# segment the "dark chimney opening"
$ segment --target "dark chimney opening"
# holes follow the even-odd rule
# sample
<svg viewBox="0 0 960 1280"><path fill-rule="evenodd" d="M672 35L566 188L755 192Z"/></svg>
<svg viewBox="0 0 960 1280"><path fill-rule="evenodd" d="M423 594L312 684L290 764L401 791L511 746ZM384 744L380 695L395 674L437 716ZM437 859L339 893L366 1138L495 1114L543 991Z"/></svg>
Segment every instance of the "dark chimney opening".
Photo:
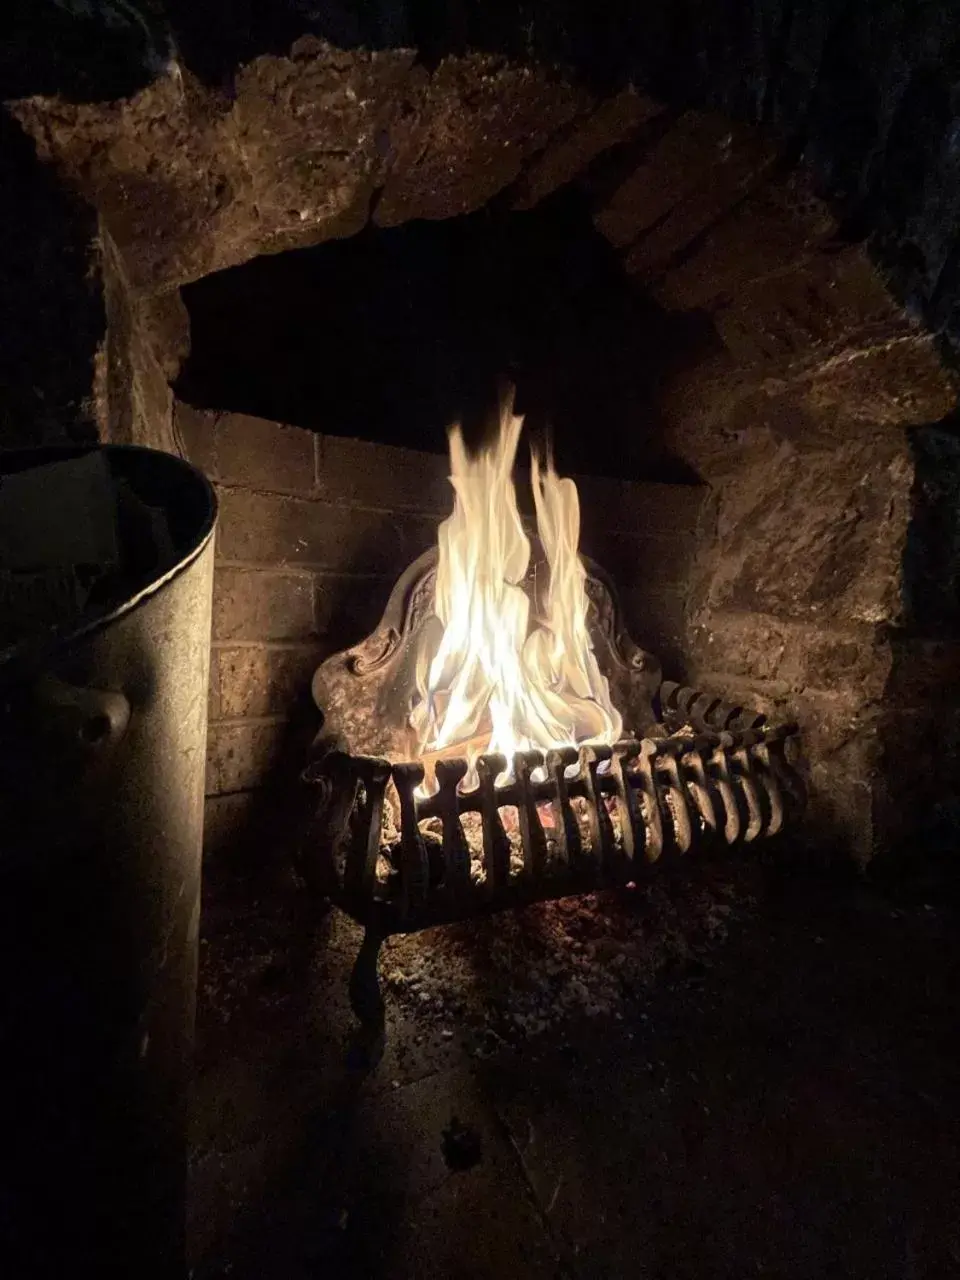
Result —
<svg viewBox="0 0 960 1280"><path fill-rule="evenodd" d="M246 413L335 435L445 454L447 425L461 420L470 443L480 443L505 378L517 386L516 406L533 431L551 431L559 466L566 471L696 484L696 472L665 447L656 403L658 383L717 344L710 322L669 312L645 294L624 271L621 257L593 225L588 205L577 189L566 188L528 212L495 207L443 221L416 220L386 229L370 225L354 237L257 259L200 279L181 290L190 317L191 351L174 389L179 397L199 408Z"/></svg>

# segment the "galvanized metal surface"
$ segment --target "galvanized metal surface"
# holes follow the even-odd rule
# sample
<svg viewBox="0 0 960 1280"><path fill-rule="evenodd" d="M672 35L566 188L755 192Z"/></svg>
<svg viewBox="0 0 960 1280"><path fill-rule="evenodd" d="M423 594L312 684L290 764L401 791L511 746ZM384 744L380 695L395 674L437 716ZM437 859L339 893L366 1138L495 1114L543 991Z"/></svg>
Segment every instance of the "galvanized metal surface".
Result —
<svg viewBox="0 0 960 1280"><path fill-rule="evenodd" d="M135 583L127 600L74 636L59 635L20 649L0 666L0 1038L8 1105L0 1179L0 1274L19 1277L85 1274L105 1278L183 1280L184 1259L185 1128L195 1002L215 500L206 479L178 459L144 450L116 449L111 458L152 501L169 511L179 558L149 580Z"/></svg>

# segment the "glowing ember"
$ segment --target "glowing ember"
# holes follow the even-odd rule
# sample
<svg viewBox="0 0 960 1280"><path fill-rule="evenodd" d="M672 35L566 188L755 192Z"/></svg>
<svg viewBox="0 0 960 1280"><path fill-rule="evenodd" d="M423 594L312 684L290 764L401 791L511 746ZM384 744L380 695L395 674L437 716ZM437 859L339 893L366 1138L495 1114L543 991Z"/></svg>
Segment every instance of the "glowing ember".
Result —
<svg viewBox="0 0 960 1280"><path fill-rule="evenodd" d="M419 738L421 754L444 753L458 745L473 760L483 752L501 753L510 761L516 752L590 742L614 743L621 734L622 719L610 700L608 682L599 669L587 628L586 572L579 556L579 499L574 481L559 478L549 457L532 456L532 479L538 532L550 571L543 618L531 619L531 601L522 586L530 562L531 546L522 526L512 474L523 419L514 415L510 398L501 407L499 436L494 444L475 456L468 455L459 427L450 428L451 482L456 493L452 515L439 526L435 611L439 623L425 632L418 672L418 696L411 722Z"/></svg>

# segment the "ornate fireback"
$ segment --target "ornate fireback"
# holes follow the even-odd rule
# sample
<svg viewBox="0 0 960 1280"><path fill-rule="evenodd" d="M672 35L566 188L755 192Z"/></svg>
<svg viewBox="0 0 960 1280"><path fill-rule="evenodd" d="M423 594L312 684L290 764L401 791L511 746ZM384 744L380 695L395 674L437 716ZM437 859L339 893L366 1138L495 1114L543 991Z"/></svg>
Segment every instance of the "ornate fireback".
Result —
<svg viewBox="0 0 960 1280"><path fill-rule="evenodd" d="M409 720L417 692L416 667L418 656L430 642L424 630L441 626L434 612L437 553L434 548L415 560L397 581L377 629L357 645L330 657L317 669L312 682L313 697L324 718L319 745L396 761L412 760L418 756L419 746ZM609 681L612 701L623 716L625 734L643 737L657 725L652 701L661 681L660 661L634 644L624 628L613 584L598 566L585 559L590 607L589 630L600 668ZM543 558L536 558L523 584L537 612L544 578Z"/></svg>

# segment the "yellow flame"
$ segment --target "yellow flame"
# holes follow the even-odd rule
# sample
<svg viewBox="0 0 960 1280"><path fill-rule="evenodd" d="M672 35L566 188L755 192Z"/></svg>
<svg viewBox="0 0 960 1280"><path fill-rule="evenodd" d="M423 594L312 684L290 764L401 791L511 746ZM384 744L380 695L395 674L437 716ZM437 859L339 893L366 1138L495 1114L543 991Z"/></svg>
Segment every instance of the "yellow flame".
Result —
<svg viewBox="0 0 960 1280"><path fill-rule="evenodd" d="M497 441L474 457L467 452L459 425L449 431L453 513L439 526L435 608L443 633L430 663L420 665L427 675L411 720L424 753L437 752L482 737L482 745L469 751L471 758L483 752L502 753L510 762L515 752L591 742L614 743L622 732L622 721L610 698L608 682L599 669L589 635L586 572L578 553L580 512L575 482L558 477L551 458L532 455L532 479L537 528L550 571L544 617L531 626L531 602L522 585L531 557L531 545L523 529L512 475L523 418L514 415L511 398L502 403Z"/></svg>

